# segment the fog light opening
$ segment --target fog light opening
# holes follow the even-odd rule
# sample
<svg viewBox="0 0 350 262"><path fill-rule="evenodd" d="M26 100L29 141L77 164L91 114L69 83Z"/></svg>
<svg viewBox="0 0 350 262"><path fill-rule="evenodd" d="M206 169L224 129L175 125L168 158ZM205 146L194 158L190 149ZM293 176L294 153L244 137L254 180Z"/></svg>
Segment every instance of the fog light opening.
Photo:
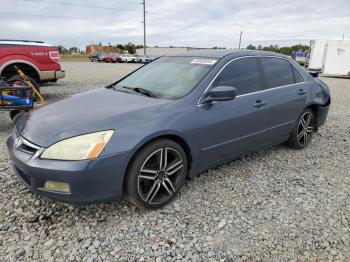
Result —
<svg viewBox="0 0 350 262"><path fill-rule="evenodd" d="M59 182L51 181L47 180L45 183L44 188L46 191L50 191L62 193L70 193L70 187L68 183Z"/></svg>

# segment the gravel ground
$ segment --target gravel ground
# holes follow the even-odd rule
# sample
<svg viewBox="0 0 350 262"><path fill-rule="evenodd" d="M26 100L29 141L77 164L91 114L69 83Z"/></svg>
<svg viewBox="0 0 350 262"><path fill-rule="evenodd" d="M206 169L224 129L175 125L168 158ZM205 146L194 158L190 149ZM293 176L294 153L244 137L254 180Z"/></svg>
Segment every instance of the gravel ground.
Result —
<svg viewBox="0 0 350 262"><path fill-rule="evenodd" d="M209 171L192 181L187 181L175 203L157 211L141 211L125 201L115 203L76 207L48 200L30 193L15 177L6 153L5 140L10 133L11 123L7 113L0 113L0 261L192 261L350 261L350 255L350 111L350 79L323 78L330 86L334 98L327 123L313 138L311 145L305 150L299 151L280 146L254 154ZM79 63L72 62L63 64L68 76L57 83L43 88L43 92L47 99L51 100L105 85L134 69L138 65Z"/></svg>

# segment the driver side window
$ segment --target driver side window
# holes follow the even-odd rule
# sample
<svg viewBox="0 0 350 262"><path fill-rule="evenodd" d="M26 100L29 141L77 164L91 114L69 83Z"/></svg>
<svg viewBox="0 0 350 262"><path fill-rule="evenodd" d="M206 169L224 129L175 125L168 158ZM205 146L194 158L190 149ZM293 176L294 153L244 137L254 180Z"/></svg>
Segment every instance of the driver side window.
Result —
<svg viewBox="0 0 350 262"><path fill-rule="evenodd" d="M218 76L213 83L212 87L221 86L231 86L237 88L237 95L241 95L250 93L262 90L262 82L260 76L257 59L253 57L249 57L245 58L242 58L234 61L228 64Z"/></svg>

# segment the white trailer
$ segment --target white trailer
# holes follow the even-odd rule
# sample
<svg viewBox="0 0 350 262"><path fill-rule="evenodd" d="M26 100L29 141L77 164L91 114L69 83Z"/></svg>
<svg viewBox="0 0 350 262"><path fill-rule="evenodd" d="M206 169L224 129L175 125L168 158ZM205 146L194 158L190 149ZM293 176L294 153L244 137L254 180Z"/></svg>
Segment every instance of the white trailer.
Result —
<svg viewBox="0 0 350 262"><path fill-rule="evenodd" d="M350 76L350 40L346 41L331 41L326 45L323 63L322 69L322 73L326 75L345 76Z"/></svg>
<svg viewBox="0 0 350 262"><path fill-rule="evenodd" d="M325 75L336 76L350 76L350 40L312 40L310 44L311 52L310 51L309 70L312 73L321 73Z"/></svg>
<svg viewBox="0 0 350 262"><path fill-rule="evenodd" d="M325 50L325 47L328 41L329 40L311 40L310 43L310 56L308 66L310 72L314 72L316 73L321 72L322 68L323 59Z"/></svg>

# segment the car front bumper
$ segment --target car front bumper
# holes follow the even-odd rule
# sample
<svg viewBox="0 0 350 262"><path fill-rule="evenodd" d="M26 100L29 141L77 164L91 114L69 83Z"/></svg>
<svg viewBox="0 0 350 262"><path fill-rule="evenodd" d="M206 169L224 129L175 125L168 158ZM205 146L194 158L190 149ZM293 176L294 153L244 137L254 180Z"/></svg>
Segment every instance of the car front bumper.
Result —
<svg viewBox="0 0 350 262"><path fill-rule="evenodd" d="M32 191L45 197L73 204L87 204L105 202L119 199L122 195L124 175L126 168L129 153L125 152L120 154L107 156L91 160L77 161L67 161L47 160L36 158L32 155L15 148L12 135L7 139L7 146L13 165L15 173L26 186ZM67 183L70 189L70 193L62 193L45 190L44 187L46 181L51 181L63 183Z"/></svg>

